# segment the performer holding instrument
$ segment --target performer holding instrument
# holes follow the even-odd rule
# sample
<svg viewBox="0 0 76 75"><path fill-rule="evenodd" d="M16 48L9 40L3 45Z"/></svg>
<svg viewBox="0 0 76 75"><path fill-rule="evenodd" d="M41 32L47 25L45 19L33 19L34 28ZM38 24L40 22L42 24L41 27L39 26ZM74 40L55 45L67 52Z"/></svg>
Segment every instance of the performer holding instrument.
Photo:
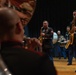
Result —
<svg viewBox="0 0 76 75"><path fill-rule="evenodd" d="M75 40L76 38L76 33L74 32L70 34L70 37L68 42L65 47L69 50L69 54L68 65L72 65L72 61L74 54L75 50L74 52L74 48L76 45L75 46L76 42Z"/></svg>
<svg viewBox="0 0 76 75"><path fill-rule="evenodd" d="M69 49L69 55L68 64L66 65L72 65L72 61L74 54L75 52L76 54L76 49L75 51L76 47L76 10L75 12L74 10L73 15L72 27L70 31L70 36L69 40L66 45L65 48L68 49Z"/></svg>
<svg viewBox="0 0 76 75"><path fill-rule="evenodd" d="M65 37L66 41L65 47L68 41L69 41L70 35L70 26L67 26L66 29ZM70 49L66 48L66 55L68 58L69 60L69 50Z"/></svg>
<svg viewBox="0 0 76 75"><path fill-rule="evenodd" d="M52 28L47 26L49 25L48 21L43 21L43 27L41 27L40 36L41 34L42 40L42 51L47 54L49 55L47 56L49 56L51 60L53 60L52 53L53 44L52 41L53 35Z"/></svg>
<svg viewBox="0 0 76 75"><path fill-rule="evenodd" d="M73 40L72 39L72 33L74 33L74 26L76 26L75 24L76 16L76 10L74 11L73 12L73 19L71 23L71 30L69 32L70 36L68 41L65 47L67 49L68 48L71 43L72 45Z"/></svg>
<svg viewBox="0 0 76 75"><path fill-rule="evenodd" d="M66 43L66 40L64 36L62 35L60 30L57 31L58 37L58 49L59 57L60 59L62 55L64 58L65 60L66 58L66 51L64 47ZM60 47L60 48L59 49L59 47Z"/></svg>

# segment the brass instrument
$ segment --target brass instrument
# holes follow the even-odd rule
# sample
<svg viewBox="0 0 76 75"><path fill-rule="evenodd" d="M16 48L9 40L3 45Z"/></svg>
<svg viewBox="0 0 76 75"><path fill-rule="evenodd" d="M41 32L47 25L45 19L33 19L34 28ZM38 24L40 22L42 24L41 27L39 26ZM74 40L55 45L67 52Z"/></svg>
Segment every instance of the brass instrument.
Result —
<svg viewBox="0 0 76 75"><path fill-rule="evenodd" d="M38 38L41 43L42 43L43 39L42 35L41 37L40 35L39 38Z"/></svg>
<svg viewBox="0 0 76 75"><path fill-rule="evenodd" d="M69 40L65 46L66 50L69 46L70 45L74 44L73 43L74 35L74 26L76 26L76 16L74 19L73 17L72 23L72 27L70 31L70 36Z"/></svg>
<svg viewBox="0 0 76 75"><path fill-rule="evenodd" d="M23 42L25 49L29 49L34 50L37 48L41 48L42 44L39 40L40 39L34 38L32 38L24 36L24 41ZM24 43L25 43L25 44L24 45Z"/></svg>
<svg viewBox="0 0 76 75"><path fill-rule="evenodd" d="M22 23L23 27L26 26L31 19L33 15L36 5L36 0L0 0L0 8L5 7L11 8L12 9L17 12L18 16L19 16ZM1 60L3 60L0 55L0 75L12 75L8 69L8 67L6 67L5 63ZM2 72L3 69L3 74ZM34 47L34 46L33 45L33 47Z"/></svg>
<svg viewBox="0 0 76 75"><path fill-rule="evenodd" d="M69 49L68 48L70 44L70 41L69 40L65 46L65 49Z"/></svg>
<svg viewBox="0 0 76 75"><path fill-rule="evenodd" d="M23 26L27 25L28 21L29 22L33 15L36 5L36 0L0 0L0 7L7 7L11 8L15 10L19 16L22 22Z"/></svg>
<svg viewBox="0 0 76 75"><path fill-rule="evenodd" d="M70 36L69 40L68 40L66 45L65 46L65 47L67 50L69 46L73 44L74 34L75 33L71 33Z"/></svg>

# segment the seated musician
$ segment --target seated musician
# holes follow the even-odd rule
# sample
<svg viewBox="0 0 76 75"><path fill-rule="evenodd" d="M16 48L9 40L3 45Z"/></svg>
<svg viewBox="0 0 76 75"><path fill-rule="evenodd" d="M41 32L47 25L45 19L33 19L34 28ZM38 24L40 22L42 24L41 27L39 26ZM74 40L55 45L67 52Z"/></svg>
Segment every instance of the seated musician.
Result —
<svg viewBox="0 0 76 75"><path fill-rule="evenodd" d="M42 44L42 51L46 53L47 55L48 53L48 57L49 56L51 60L53 60L52 55L52 49L53 45L52 41L53 35L52 28L48 27L49 24L48 21L43 21L43 27L41 27L41 33L40 33L43 39Z"/></svg>

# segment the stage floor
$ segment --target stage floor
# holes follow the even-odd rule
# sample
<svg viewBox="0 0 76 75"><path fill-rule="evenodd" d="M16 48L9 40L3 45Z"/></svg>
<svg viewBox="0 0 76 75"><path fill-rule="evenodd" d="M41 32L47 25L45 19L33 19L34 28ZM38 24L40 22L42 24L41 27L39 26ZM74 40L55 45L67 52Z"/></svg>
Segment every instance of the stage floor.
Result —
<svg viewBox="0 0 76 75"><path fill-rule="evenodd" d="M68 65L67 66L68 62L67 63L68 59L60 58L62 59L54 58L54 64L58 73L58 75L76 75L76 61L73 57L73 61L72 65Z"/></svg>

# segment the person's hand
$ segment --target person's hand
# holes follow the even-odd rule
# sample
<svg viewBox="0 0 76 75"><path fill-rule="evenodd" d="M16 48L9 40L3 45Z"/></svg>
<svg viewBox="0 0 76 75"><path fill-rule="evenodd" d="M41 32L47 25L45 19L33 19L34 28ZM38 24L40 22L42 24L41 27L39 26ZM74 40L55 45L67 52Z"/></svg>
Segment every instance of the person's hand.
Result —
<svg viewBox="0 0 76 75"><path fill-rule="evenodd" d="M25 49L34 50L35 50L36 47L41 47L42 45L42 43L36 38L29 38L31 39L27 40L27 45L29 45L25 47Z"/></svg>
<svg viewBox="0 0 76 75"><path fill-rule="evenodd" d="M45 33L41 33L41 36L45 36Z"/></svg>

